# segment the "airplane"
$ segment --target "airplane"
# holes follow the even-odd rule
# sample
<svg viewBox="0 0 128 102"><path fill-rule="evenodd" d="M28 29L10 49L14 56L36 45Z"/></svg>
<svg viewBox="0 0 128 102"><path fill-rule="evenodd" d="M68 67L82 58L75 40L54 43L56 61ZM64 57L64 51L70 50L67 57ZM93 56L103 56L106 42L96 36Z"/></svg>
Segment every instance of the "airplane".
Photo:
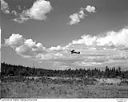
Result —
<svg viewBox="0 0 128 102"><path fill-rule="evenodd" d="M80 52L76 52L75 50L71 50L71 54L80 54Z"/></svg>

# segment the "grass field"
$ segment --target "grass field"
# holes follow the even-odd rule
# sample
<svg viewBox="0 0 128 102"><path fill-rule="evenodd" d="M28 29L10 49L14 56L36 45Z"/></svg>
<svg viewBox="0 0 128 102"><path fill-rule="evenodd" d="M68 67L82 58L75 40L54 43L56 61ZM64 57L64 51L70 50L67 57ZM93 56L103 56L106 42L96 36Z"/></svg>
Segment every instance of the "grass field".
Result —
<svg viewBox="0 0 128 102"><path fill-rule="evenodd" d="M73 79L64 79L60 78L56 79L47 78L31 79L23 79L25 78L19 80L15 78L6 78L1 84L1 97L4 98L128 98L128 84L119 84L121 85L115 84L109 84L111 85L105 84L100 84L94 79L84 79L76 80L75 78Z"/></svg>

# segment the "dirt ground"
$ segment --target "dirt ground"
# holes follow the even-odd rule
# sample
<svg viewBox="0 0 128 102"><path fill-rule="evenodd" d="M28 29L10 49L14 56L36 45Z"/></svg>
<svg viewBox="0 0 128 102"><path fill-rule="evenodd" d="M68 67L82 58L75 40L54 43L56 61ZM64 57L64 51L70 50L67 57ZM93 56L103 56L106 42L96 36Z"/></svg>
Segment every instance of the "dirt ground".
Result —
<svg viewBox="0 0 128 102"><path fill-rule="evenodd" d="M108 85L106 84L90 83L89 80L82 81L76 81L70 80L66 81L58 80L28 80L24 81L6 81L1 83L1 97L4 98L128 98L128 85L120 85L114 84ZM86 82L88 81L88 83Z"/></svg>

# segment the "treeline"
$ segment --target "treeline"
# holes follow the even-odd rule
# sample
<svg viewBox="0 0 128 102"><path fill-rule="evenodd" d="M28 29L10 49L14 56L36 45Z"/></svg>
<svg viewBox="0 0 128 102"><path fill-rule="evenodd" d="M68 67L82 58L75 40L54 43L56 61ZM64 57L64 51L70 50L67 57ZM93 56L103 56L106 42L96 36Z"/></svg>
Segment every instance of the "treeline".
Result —
<svg viewBox="0 0 128 102"><path fill-rule="evenodd" d="M93 69L82 69L70 70L72 69L64 70L51 70L38 68L34 68L26 67L19 65L14 65L3 63L1 63L1 76L45 76L54 77L58 76L65 77L91 77L102 78L100 77L109 78L118 78L116 77L124 78L128 78L128 70L126 71L121 71L121 67L115 68L116 67L111 68L110 69L107 65L104 71L101 71L101 70L97 68Z"/></svg>

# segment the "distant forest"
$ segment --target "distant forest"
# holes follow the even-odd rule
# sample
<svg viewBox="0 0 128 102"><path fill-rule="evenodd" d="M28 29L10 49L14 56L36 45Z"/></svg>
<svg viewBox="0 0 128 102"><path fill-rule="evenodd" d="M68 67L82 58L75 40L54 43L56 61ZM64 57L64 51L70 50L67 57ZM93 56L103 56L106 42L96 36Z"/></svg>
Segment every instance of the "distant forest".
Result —
<svg viewBox="0 0 128 102"><path fill-rule="evenodd" d="M116 68L114 67L110 68L107 66L106 66L104 71L101 71L101 70L97 68L91 69L77 69L73 70L69 69L65 70L52 70L37 68L32 68L19 65L14 65L3 63L1 63L1 77L4 76L41 76L56 77L82 77L80 78L87 77L103 78L128 78L128 69L127 71L123 71L122 72L121 67Z"/></svg>

